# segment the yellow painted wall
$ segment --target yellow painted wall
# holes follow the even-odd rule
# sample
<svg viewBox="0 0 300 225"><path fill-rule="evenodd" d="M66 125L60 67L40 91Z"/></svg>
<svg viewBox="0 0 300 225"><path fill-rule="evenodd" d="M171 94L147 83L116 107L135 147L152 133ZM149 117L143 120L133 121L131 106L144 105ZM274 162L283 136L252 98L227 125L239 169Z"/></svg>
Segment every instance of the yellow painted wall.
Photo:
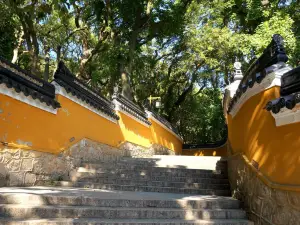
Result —
<svg viewBox="0 0 300 225"><path fill-rule="evenodd" d="M3 143L8 143L8 145L25 149L30 149L54 153L59 153L84 138L117 147L123 142L128 141L148 148L153 143L159 143L177 152L181 152L181 145L175 137L165 130L163 132L158 130L164 129L157 125L148 127L144 126L133 119L122 113L119 113L120 119L118 123L114 123L96 114L74 102L60 95L56 96L62 107L58 109L58 113L55 115L24 103L7 96L0 94L0 150ZM162 137L159 135L166 135Z"/></svg>
<svg viewBox="0 0 300 225"><path fill-rule="evenodd" d="M181 154L182 152L182 141L177 138L176 136L156 122L154 120L150 119L150 121L152 124L151 128L150 126L152 137L152 143L162 145L169 149L173 150L177 154Z"/></svg>
<svg viewBox="0 0 300 225"><path fill-rule="evenodd" d="M183 149L182 151L182 155L193 156L227 156L227 144L225 144L220 147L216 148L209 148L203 149L205 148L195 149Z"/></svg>
<svg viewBox="0 0 300 225"><path fill-rule="evenodd" d="M151 138L152 140L150 128L143 125L125 114L121 112L116 113L118 114L120 118L119 122L121 130L121 134L122 133L124 137L124 141L126 141L134 143L140 145L144 147L150 147L151 143Z"/></svg>
<svg viewBox="0 0 300 225"><path fill-rule="evenodd" d="M117 146L124 139L118 125L101 117L94 113L62 96L58 95L58 100L61 104L62 108L59 109L57 115L52 114L31 106L27 104L6 96L0 94L0 107L2 112L0 115L0 140L19 147L54 153L58 153L77 142L83 138L86 138L113 146ZM73 137L75 140L71 142L70 141Z"/></svg>
<svg viewBox="0 0 300 225"><path fill-rule="evenodd" d="M272 117L271 113L264 109L263 109L268 101L279 97L279 87L274 87L252 97L247 101L246 101L233 119L229 114L227 119L228 125L228 137L233 153L244 153L251 163L252 159L253 159L259 163L259 171L272 182L284 185L300 185L300 123L298 123L277 127L276 127L274 118Z"/></svg>

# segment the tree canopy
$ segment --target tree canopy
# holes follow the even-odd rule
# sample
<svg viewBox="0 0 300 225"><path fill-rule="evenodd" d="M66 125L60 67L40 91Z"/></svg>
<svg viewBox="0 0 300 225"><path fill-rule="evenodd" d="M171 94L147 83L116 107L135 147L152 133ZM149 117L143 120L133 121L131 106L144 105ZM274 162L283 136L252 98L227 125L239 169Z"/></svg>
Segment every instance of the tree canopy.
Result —
<svg viewBox="0 0 300 225"><path fill-rule="evenodd" d="M245 71L252 59L260 55L276 32L284 37L290 64L294 66L300 63L300 0L87 0L83 1L79 0L0 0L0 55L6 58L46 80L50 81L59 61L63 60L75 75L107 97L111 97L115 84L124 87L129 84L131 99L141 105L146 103L149 95L162 97L163 108L157 110L177 127L187 143L200 143L216 141L224 137L224 121L221 102L223 88L231 82L234 62L238 60L242 63L242 67Z"/></svg>

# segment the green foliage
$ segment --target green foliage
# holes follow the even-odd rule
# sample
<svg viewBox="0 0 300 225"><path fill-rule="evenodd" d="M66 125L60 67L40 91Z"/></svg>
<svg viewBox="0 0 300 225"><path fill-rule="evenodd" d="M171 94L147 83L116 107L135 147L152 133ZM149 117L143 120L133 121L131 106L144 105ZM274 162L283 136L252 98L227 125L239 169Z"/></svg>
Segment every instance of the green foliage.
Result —
<svg viewBox="0 0 300 225"><path fill-rule="evenodd" d="M183 136L186 143L210 143L218 140L222 140L226 136L225 133L224 119L221 101L222 97L220 89L214 90L216 89L207 88L200 94L196 96L190 95L186 100L184 106L180 106L176 111L176 117L179 129Z"/></svg>
<svg viewBox="0 0 300 225"><path fill-rule="evenodd" d="M298 0L205 0L201 1L195 0L85 0L18 1L6 0L0 6L0 54L8 59L12 58L14 48L18 47L18 64L50 81L59 60L64 60L73 73L89 85L95 88L107 97L111 96L114 86L123 84L120 74L125 73L129 78L135 101L142 105L146 103L149 96L161 96L164 107L158 111L177 127L188 143L210 142L220 140L224 135L224 120L221 108L221 93L224 87L230 83L232 78L233 64L237 57L245 71L254 55L259 56L270 41L273 34L278 33L284 37L290 65L295 66L300 63L300 5ZM19 42L21 31L24 32L23 41Z"/></svg>
<svg viewBox="0 0 300 225"><path fill-rule="evenodd" d="M16 36L17 32L17 25L14 19L11 15L10 10L6 5L2 4L0 4L0 51L0 55L8 59L12 59L13 54L13 50L16 44L17 40Z"/></svg>

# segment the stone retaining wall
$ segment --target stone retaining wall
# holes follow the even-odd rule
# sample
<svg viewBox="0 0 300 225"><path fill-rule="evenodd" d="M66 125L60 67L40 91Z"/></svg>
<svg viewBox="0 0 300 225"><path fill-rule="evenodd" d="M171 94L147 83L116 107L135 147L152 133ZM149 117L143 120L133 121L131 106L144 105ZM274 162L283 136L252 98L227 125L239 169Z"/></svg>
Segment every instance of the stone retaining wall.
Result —
<svg viewBox="0 0 300 225"><path fill-rule="evenodd" d="M30 186L42 184L46 181L50 181L69 180L69 173L83 162L115 161L124 156L129 157L150 157L155 154L174 154L174 152L159 145L154 145L149 148L145 148L128 142L124 144L120 148L115 148L110 146L92 141L87 139L83 139L65 151L58 155L37 151L30 150L16 149L5 147L0 151L0 186Z"/></svg>
<svg viewBox="0 0 300 225"><path fill-rule="evenodd" d="M134 144L130 142L124 142L120 147L124 152L124 156L127 156L135 158L143 158L150 157L154 155L175 155L175 152L166 148L167 147L162 146L158 144L153 144L148 148Z"/></svg>
<svg viewBox="0 0 300 225"><path fill-rule="evenodd" d="M232 192L234 197L244 202L245 209L249 212L249 219L253 221L257 225L269 225L273 224L288 225L295 225L300 224L300 192L283 191L281 190L271 188L264 184L250 166L241 155L236 155L234 156L228 157L228 171Z"/></svg>

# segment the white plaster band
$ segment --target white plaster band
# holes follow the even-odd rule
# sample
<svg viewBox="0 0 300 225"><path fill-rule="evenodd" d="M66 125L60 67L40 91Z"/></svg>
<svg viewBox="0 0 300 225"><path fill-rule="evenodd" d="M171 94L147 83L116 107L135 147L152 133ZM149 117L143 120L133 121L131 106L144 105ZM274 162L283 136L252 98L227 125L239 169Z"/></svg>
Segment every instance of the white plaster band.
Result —
<svg viewBox="0 0 300 225"><path fill-rule="evenodd" d="M148 118L151 118L153 120L165 129L172 134L178 139L182 142L183 142L183 141L182 137L181 137L165 125L153 116L151 112L150 111L146 111L146 112L148 116Z"/></svg>
<svg viewBox="0 0 300 225"><path fill-rule="evenodd" d="M63 97L67 98L72 101L89 110L106 119L114 123L117 123L117 120L103 113L99 110L95 110L95 109L85 102L81 100L75 96L72 95L67 93L65 89L58 84L57 82L53 81L52 83L55 87L55 94L65 96Z"/></svg>
<svg viewBox="0 0 300 225"><path fill-rule="evenodd" d="M147 127L148 129L150 126L150 125L146 123L141 120L140 120L134 116L124 110L123 110L121 106L125 106L120 102L116 100L118 99L114 99L113 102L115 105L115 110L121 112L127 116L131 118L137 122Z"/></svg>
<svg viewBox="0 0 300 225"><path fill-rule="evenodd" d="M18 93L12 88L7 88L5 84L0 84L0 94L1 94L5 95L22 102L34 107L38 108L45 111L53 114L57 114L57 109L55 109L45 103L39 101L41 100L38 99L34 99L30 96L25 96L23 92Z"/></svg>
<svg viewBox="0 0 300 225"><path fill-rule="evenodd" d="M273 72L269 74L264 78L260 84L256 82L252 88L248 87L245 93L242 94L242 95L234 105L231 111L230 110L230 115L234 118L237 113L241 108L246 101L247 101L253 96L266 90L276 86L281 86L281 79L282 75L291 70L293 68L289 66L284 66L284 67ZM269 68L265 69L268 70L268 69Z"/></svg>
<svg viewBox="0 0 300 225"><path fill-rule="evenodd" d="M296 123L300 122L300 103L297 103L294 108L290 110L285 107L280 109L280 111L276 114L275 115L272 111L271 114L275 120L276 126L281 126Z"/></svg>

